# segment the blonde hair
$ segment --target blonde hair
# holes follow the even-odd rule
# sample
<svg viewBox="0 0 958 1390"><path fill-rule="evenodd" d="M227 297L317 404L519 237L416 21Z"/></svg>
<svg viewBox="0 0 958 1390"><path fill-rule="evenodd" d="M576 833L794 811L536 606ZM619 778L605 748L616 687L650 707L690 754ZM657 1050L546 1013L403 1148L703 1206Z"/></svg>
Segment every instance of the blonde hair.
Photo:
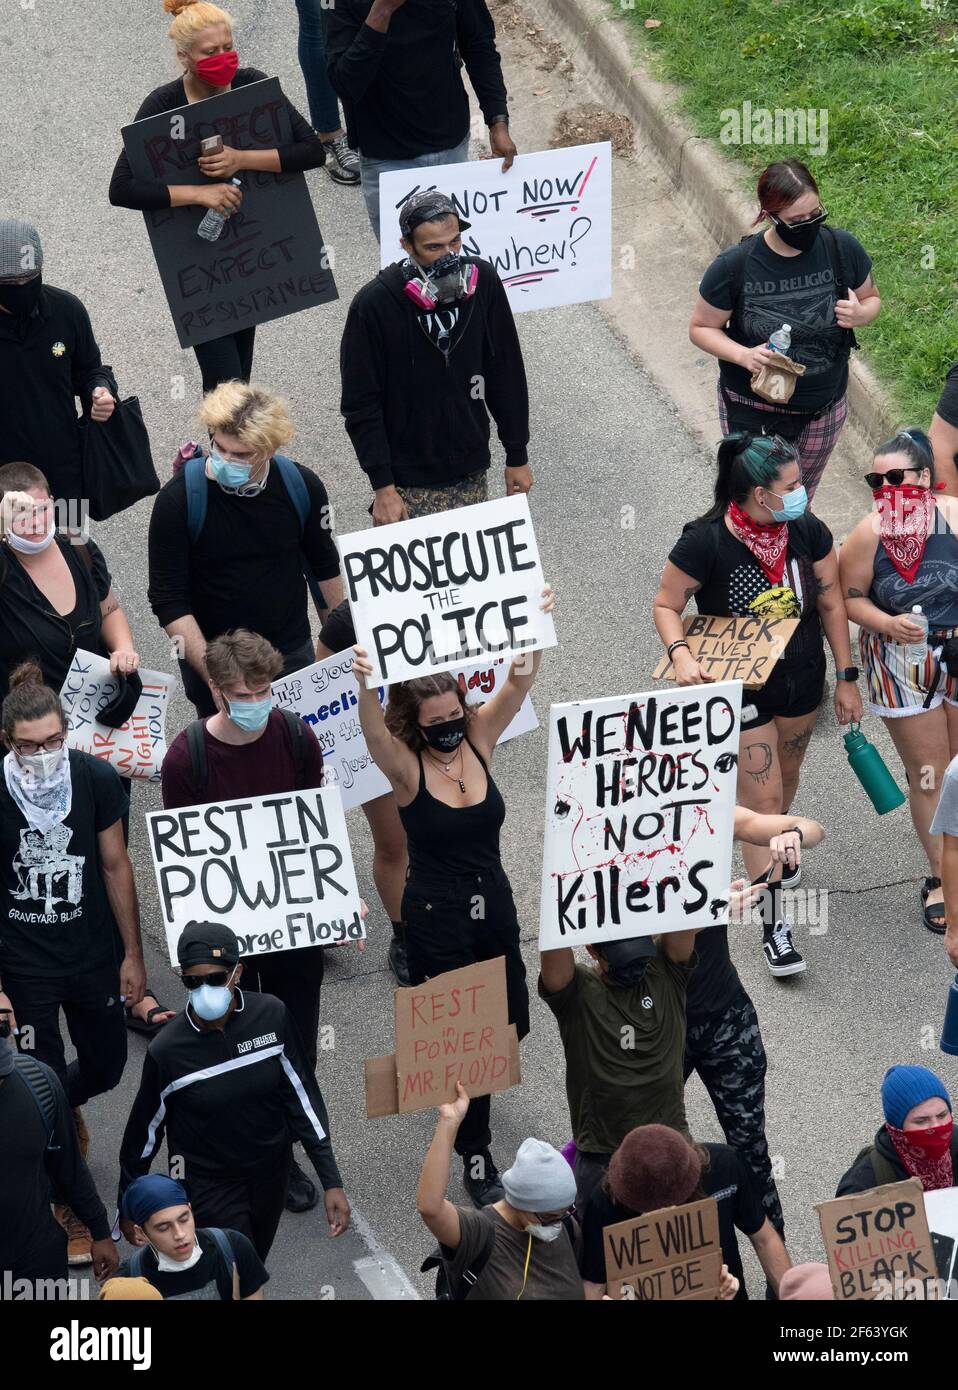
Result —
<svg viewBox="0 0 958 1390"><path fill-rule="evenodd" d="M187 51L192 48L198 34L204 29L216 24L226 24L232 34L233 23L230 15L216 5L202 0L163 0L163 9L175 17L167 34L175 42L178 51Z"/></svg>
<svg viewBox="0 0 958 1390"><path fill-rule="evenodd" d="M198 418L210 432L220 431L238 438L261 456L270 457L293 438L294 431L285 401L258 385L245 383L235 379L222 383L204 396Z"/></svg>

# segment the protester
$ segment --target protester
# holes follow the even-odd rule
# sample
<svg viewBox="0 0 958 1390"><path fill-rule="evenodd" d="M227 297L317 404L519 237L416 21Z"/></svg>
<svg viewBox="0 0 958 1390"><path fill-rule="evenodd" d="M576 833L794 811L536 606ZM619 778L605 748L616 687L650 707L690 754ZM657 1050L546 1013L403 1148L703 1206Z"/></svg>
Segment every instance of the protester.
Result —
<svg viewBox="0 0 958 1390"><path fill-rule="evenodd" d="M327 154L318 135L284 97L293 140L279 148L236 149L225 143L221 152L198 157L196 183L168 185L161 180L135 178L125 151L121 152L112 175L109 193L111 205L148 212L191 205L232 216L241 207L244 191L230 180L258 172L292 174L322 166ZM232 20L224 10L203 0L163 0L163 9L175 16L169 30L183 75L154 89L141 105L133 119L137 121L181 108L264 79L266 74L252 67L239 68L233 40ZM250 380L256 328L251 326L193 346L201 372L204 393L231 379Z"/></svg>
<svg viewBox="0 0 958 1390"><path fill-rule="evenodd" d="M693 657L683 633L682 614L693 595L700 614L799 619L799 624L762 688L744 690L738 767L738 801L748 809L767 815L786 815L796 794L800 771L823 699L826 668L822 632L832 650L836 667L835 714L840 725L862 718L862 700L856 685L858 670L852 665L848 621L838 581L838 561L829 529L810 512L795 449L784 440L738 433L721 441L713 506L701 517L686 524L667 561L653 606L655 626L673 664L676 684L682 687L706 683L710 677ZM790 922L778 915L778 895L768 893L763 908L763 952L772 975L792 974L804 964L792 940ZM754 881L768 864L764 847L745 844L741 847L748 875ZM783 873L782 889L796 888L800 877L796 871Z"/></svg>
<svg viewBox="0 0 958 1390"><path fill-rule="evenodd" d="M402 900L408 863L406 837L397 807L394 793L390 791L363 804L362 808L372 832L374 847L372 871L378 894L391 923L392 935L388 949L388 963L400 986L409 986L410 982L402 921ZM316 660L321 661L340 652L351 652L356 639L348 602L344 600L326 618L316 646Z"/></svg>
<svg viewBox="0 0 958 1390"><path fill-rule="evenodd" d="M321 1181L330 1235L337 1236L347 1228L350 1211L330 1141L326 1108L314 1074L308 1066L288 1008L272 995L241 991L238 987L243 971L237 939L227 925L193 921L185 926L177 943L177 955L189 1003L150 1044L121 1147L119 1201L133 1180L147 1173L166 1134L168 1154L176 1156L198 1226L238 1230L251 1241L262 1261L267 1257L285 1205L293 1141L299 1138ZM124 1233L133 1240L132 1226L126 1221Z"/></svg>
<svg viewBox="0 0 958 1390"><path fill-rule="evenodd" d="M326 169L333 181L340 184L360 185L359 156L350 147L340 120L339 105L336 94L330 84L327 69L323 20L324 8L322 0L296 0L298 16L298 57L306 87L311 121L326 152Z"/></svg>
<svg viewBox="0 0 958 1390"><path fill-rule="evenodd" d="M514 1164L501 1175L501 1197L477 1211L454 1205L445 1198L452 1152L458 1148L458 1134L473 1102L460 1082L456 1082L457 1101L439 1106L435 1134L423 1165L417 1193L417 1210L428 1229L439 1241L445 1277L454 1297L480 1301L579 1301L585 1296L568 1225L575 1197L575 1182L571 1169L559 1152L547 1143L530 1137L519 1146Z"/></svg>
<svg viewBox="0 0 958 1390"><path fill-rule="evenodd" d="M294 435L285 402L260 387L231 380L205 396L198 416L211 435L210 454L203 471L189 463L162 488L154 503L149 532L149 601L158 620L184 653L179 662L185 691L201 718L216 714L205 663L206 644L226 631L241 628L261 635L282 653L284 675L314 662L304 564L312 573L330 610L342 601L343 593L326 489L316 475L300 464L282 465L273 457Z"/></svg>
<svg viewBox="0 0 958 1390"><path fill-rule="evenodd" d="M503 956L505 960L508 1017L521 1039L529 1032L529 1006L515 901L501 861L499 842L507 807L489 771L498 739L517 713L536 678L541 651L516 657L500 690L479 709L468 705L455 677L449 671L391 685L385 717L375 688L367 689L364 679L373 672L365 650L356 645L353 669L358 689L358 712L369 752L392 786L408 841L409 865L401 909L411 984L466 965ZM455 1148L463 1160L464 1188L477 1206L490 1205L504 1196L499 1174L490 1153L490 1096L475 1097L457 1133ZM555 604L551 588L542 590L542 611L551 612ZM483 911L475 912L477 894Z"/></svg>
<svg viewBox="0 0 958 1390"><path fill-rule="evenodd" d="M163 802L165 809L265 796L322 786L324 760L317 740L298 715L273 707L271 685L284 668L281 654L259 635L240 629L216 638L206 649L205 662L216 714L181 731L170 747L161 769ZM312 946L271 955L248 956L244 962L245 989L274 995L285 1004L295 1024L311 1072L316 1069L320 995L324 972L324 947ZM316 1189L294 1159L291 1165L286 1204L288 1210L305 1211L317 1204Z"/></svg>
<svg viewBox="0 0 958 1390"><path fill-rule="evenodd" d="M744 430L776 434L793 441L809 499L813 498L845 421L849 353L856 344L853 330L873 322L881 308L868 254L850 232L825 226L828 214L821 204L817 184L809 169L795 158L771 163L758 179L759 214L753 225L766 221L771 225L719 254L702 278L688 333L694 345L720 360L719 415L723 433ZM792 341L784 354L805 368L786 409L771 404L755 394L750 382L756 373L774 359L768 339L788 324Z"/></svg>
<svg viewBox="0 0 958 1390"><path fill-rule="evenodd" d="M182 1184L162 1174L148 1174L133 1181L124 1194L122 1215L131 1226L138 1249L118 1268L117 1277L143 1277L166 1300L177 1299L262 1300L269 1275L249 1239L237 1230L197 1229L187 1193Z"/></svg>
<svg viewBox="0 0 958 1390"><path fill-rule="evenodd" d="M612 1156L605 1176L589 1198L582 1219L582 1255L580 1263L587 1299L600 1300L607 1291L604 1228L665 1207L678 1206L710 1197L716 1198L723 1268L724 1297L745 1300L748 1296L735 1228L749 1238L773 1291L791 1264L782 1239L767 1218L743 1160L734 1148L721 1144L696 1145L684 1135L664 1125L652 1124L630 1130Z"/></svg>
<svg viewBox="0 0 958 1390"><path fill-rule="evenodd" d="M936 1074L923 1066L894 1065L884 1075L881 1094L885 1122L877 1132L874 1143L863 1148L839 1183L836 1196L841 1197L912 1177L920 1178L924 1192L953 1187L958 1135L953 1130L951 1102L947 1088Z"/></svg>
<svg viewBox="0 0 958 1390"><path fill-rule="evenodd" d="M780 1301L834 1301L834 1296L828 1266L822 1263L804 1263L790 1267L785 1273L780 1281L778 1297Z"/></svg>
<svg viewBox="0 0 958 1390"><path fill-rule="evenodd" d="M867 681L870 711L882 718L905 768L912 820L930 868L921 890L924 923L933 933L944 934L946 924L941 877L941 840L932 825L945 771L958 749L958 662L953 676L935 652L958 635L958 597L953 579L958 561L958 499L934 494L935 465L929 438L920 430L902 431L877 449L872 470L865 477L876 505L856 526L841 547L841 582L849 618L860 626L859 644ZM924 628L911 614L916 605L928 621L927 651L921 663L913 661L909 645L921 644Z"/></svg>
<svg viewBox="0 0 958 1390"><path fill-rule="evenodd" d="M949 496L958 496L958 361L949 370L928 432L934 454L935 474Z"/></svg>
<svg viewBox="0 0 958 1390"><path fill-rule="evenodd" d="M491 414L505 454L505 493L530 491L528 392L521 349L506 291L491 263L461 254L461 232L468 228L446 196L426 190L407 200L401 212L402 243L407 259L388 266L358 292L350 307L341 344L342 412L355 452L374 492L371 514L376 525L486 501Z"/></svg>
<svg viewBox="0 0 958 1390"><path fill-rule="evenodd" d="M69 1265L92 1262L96 1279L103 1280L111 1275L119 1263L106 1213L80 1149L76 1128L62 1085L54 1071L31 1055L17 1052L11 1033L11 1012L0 1008L0 1161L3 1179L0 1183L0 1272L9 1271L11 1278L32 1280L67 1279ZM87 1231L87 1238L68 1237L64 1223L53 1217L52 1201L76 1213L74 1220Z"/></svg>
<svg viewBox="0 0 958 1390"><path fill-rule="evenodd" d="M111 368L103 365L88 312L79 299L67 291L43 284L43 249L35 226L17 219L0 219L0 420L0 465L23 460L43 469L57 501L76 504L86 496L82 478L82 448L80 422L75 411L77 397L83 412L95 425L111 418L119 391ZM63 524L79 530L83 521L73 506L63 518Z"/></svg>
<svg viewBox="0 0 958 1390"><path fill-rule="evenodd" d="M324 11L329 78L344 103L349 146L359 151L363 195L374 234L380 236L379 175L397 170L427 168L469 160L469 100L459 71L464 64L488 129L491 154L503 159L502 172L509 170L517 152L510 134L506 91L492 18L484 0L460 0L438 11L396 0L344 0Z"/></svg>

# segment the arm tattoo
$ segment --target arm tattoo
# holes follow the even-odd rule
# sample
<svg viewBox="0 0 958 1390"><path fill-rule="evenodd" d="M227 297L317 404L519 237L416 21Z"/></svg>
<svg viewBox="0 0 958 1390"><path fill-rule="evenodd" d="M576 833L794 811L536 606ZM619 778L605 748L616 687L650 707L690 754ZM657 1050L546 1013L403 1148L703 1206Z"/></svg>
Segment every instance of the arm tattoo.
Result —
<svg viewBox="0 0 958 1390"><path fill-rule="evenodd" d="M820 578L816 578L817 591L820 596L824 594L833 587L833 582L826 582Z"/></svg>
<svg viewBox="0 0 958 1390"><path fill-rule="evenodd" d="M101 610L101 618L109 617L111 614L119 609L119 604L117 599L114 596L113 598L105 601L106 607Z"/></svg>
<svg viewBox="0 0 958 1390"><path fill-rule="evenodd" d="M847 598L864 598L866 595L859 589L851 586L847 591Z"/></svg>
<svg viewBox="0 0 958 1390"><path fill-rule="evenodd" d="M685 589L684 596L684 603L687 604L697 591L698 586L697 585Z"/></svg>

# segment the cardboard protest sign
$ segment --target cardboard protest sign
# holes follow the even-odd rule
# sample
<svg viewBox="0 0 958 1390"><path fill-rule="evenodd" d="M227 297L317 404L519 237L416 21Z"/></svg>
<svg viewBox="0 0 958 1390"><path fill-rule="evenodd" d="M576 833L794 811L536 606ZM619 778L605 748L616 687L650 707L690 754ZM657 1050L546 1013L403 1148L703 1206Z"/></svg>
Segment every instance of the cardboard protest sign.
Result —
<svg viewBox="0 0 958 1390"><path fill-rule="evenodd" d="M272 689L277 704L299 714L312 729L321 746L324 766L324 785L337 785L341 792L344 809L348 810L389 792L390 784L373 760L367 748L356 709L358 699L352 673L352 652L344 651L274 682ZM508 668L502 658L454 672L468 702L477 706L487 702L501 685ZM499 744L539 726L531 700L527 695L516 715L498 740ZM385 687L379 687L380 701L385 700Z"/></svg>
<svg viewBox="0 0 958 1390"><path fill-rule="evenodd" d="M364 1059L366 1108L367 1118L378 1118L399 1113L399 1092L396 1055L390 1055ZM515 1024L509 1024L508 1029L510 1050L508 1071L510 1087L521 1083L519 1042Z"/></svg>
<svg viewBox="0 0 958 1390"><path fill-rule="evenodd" d="M242 184L243 200L240 209L227 220L219 238L211 242L196 234L207 209L198 206L168 207L145 212L146 225L181 347L188 347L338 298L329 260L303 173L240 172ZM135 178L168 185L216 183L205 179L197 165L201 139L219 134L226 146L240 150L273 149L293 141L289 111L277 78L269 78L124 126L123 144Z"/></svg>
<svg viewBox="0 0 958 1390"><path fill-rule="evenodd" d="M214 920L229 925L239 940L241 956L269 954L316 945L334 945L364 937L359 896L339 791L331 787L148 813L146 819L170 958L176 964L176 945L182 929L189 920Z"/></svg>
<svg viewBox="0 0 958 1390"><path fill-rule="evenodd" d="M370 688L451 669L469 663L557 645L552 616L539 610L544 580L526 495L521 494L337 537L357 642L368 651L374 675L366 681Z"/></svg>
<svg viewBox="0 0 958 1390"><path fill-rule="evenodd" d="M736 682L554 705L551 710L539 946L543 951L726 923L728 912L742 686Z"/></svg>
<svg viewBox="0 0 958 1390"><path fill-rule="evenodd" d="M817 1204L818 1212L835 1300L840 1301L900 1300L935 1299L937 1292L936 1259L926 1217L921 1183L916 1177Z"/></svg>
<svg viewBox="0 0 958 1390"><path fill-rule="evenodd" d="M111 674L109 659L77 649L60 693L60 697L69 725L68 746L109 762L122 777L158 781L166 751L165 716L174 681L172 676L148 670L138 671L144 688L130 719L117 730L97 720L98 713L114 699L119 690L119 679Z"/></svg>
<svg viewBox="0 0 958 1390"><path fill-rule="evenodd" d="M717 1202L713 1196L690 1204L662 1209L604 1228L607 1293L615 1300L658 1301L715 1300L719 1289L723 1259L720 1241Z"/></svg>
<svg viewBox="0 0 958 1390"><path fill-rule="evenodd" d="M799 619L769 618L755 616L737 617L720 617L697 614L683 618L684 633L692 655L714 681L741 680L744 686L754 688L764 685L799 624ZM674 678L674 670L670 658L663 656L653 673L653 679Z"/></svg>
<svg viewBox="0 0 958 1390"><path fill-rule="evenodd" d="M401 254L399 210L408 197L424 188L436 188L450 197L469 228L463 235L462 252L491 261L506 288L513 312L608 298L611 294L611 143L605 142L519 155L505 175L498 160L466 162L430 170L411 169L380 175L381 266L385 268Z"/></svg>

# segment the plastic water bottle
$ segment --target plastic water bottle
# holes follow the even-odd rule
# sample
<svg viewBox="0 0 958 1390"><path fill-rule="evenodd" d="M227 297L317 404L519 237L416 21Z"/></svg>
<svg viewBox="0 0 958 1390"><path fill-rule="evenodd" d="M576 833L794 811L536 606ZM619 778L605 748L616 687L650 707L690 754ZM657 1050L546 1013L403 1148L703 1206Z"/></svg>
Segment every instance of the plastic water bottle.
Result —
<svg viewBox="0 0 958 1390"><path fill-rule="evenodd" d="M226 215L219 210L210 208L207 212L198 227L197 233L200 237L209 241L215 241L220 237L227 219ZM235 177L229 181L237 187L242 187L242 181Z"/></svg>
<svg viewBox="0 0 958 1390"><path fill-rule="evenodd" d="M842 737L848 757L848 762L879 815L883 815L903 804L906 799L885 764L879 752L866 738L857 722L852 722L849 732Z"/></svg>
<svg viewBox="0 0 958 1390"><path fill-rule="evenodd" d="M906 653L906 659L909 664L923 667L927 657L928 651L927 634L928 636L929 622L927 616L923 614L920 605L915 605L911 612L911 621L924 628L924 635L919 642L907 644Z"/></svg>
<svg viewBox="0 0 958 1390"><path fill-rule="evenodd" d="M771 335L767 345L770 349L787 356L791 343L791 326L783 323L782 327Z"/></svg>

